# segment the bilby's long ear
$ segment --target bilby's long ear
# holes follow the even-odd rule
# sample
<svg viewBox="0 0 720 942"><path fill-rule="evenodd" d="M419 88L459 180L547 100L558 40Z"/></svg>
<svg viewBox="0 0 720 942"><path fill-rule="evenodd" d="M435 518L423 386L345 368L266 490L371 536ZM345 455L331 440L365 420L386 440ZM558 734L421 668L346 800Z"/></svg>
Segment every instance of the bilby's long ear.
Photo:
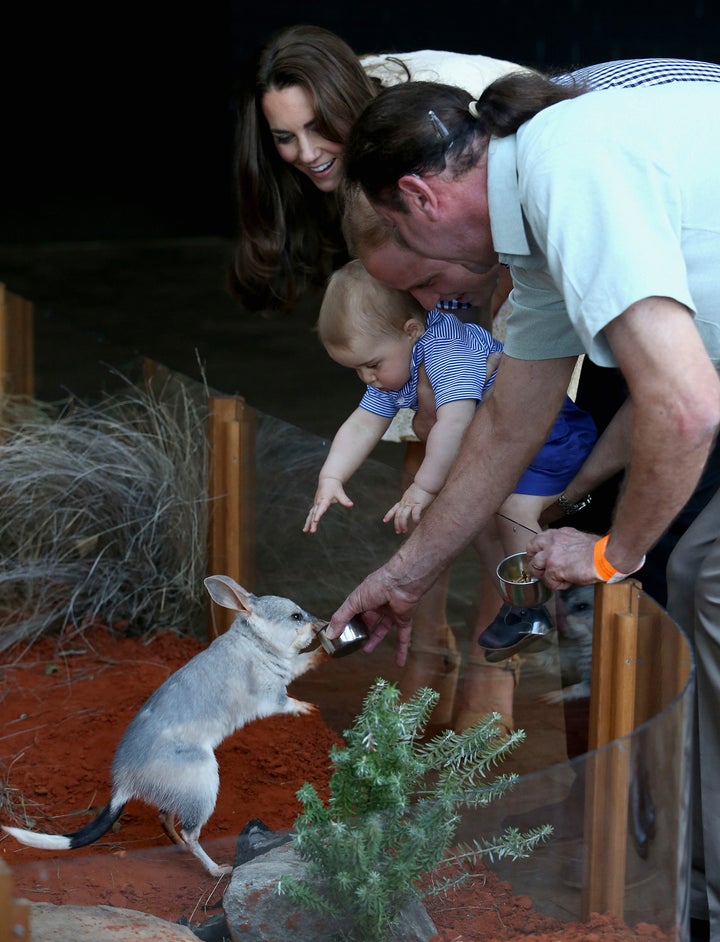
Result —
<svg viewBox="0 0 720 942"><path fill-rule="evenodd" d="M406 205L410 213L423 215L431 219L437 218L438 200L431 180L416 174L406 174L398 180L398 188L402 194Z"/></svg>
<svg viewBox="0 0 720 942"><path fill-rule="evenodd" d="M248 615L252 615L251 602L254 596L234 581L231 577L224 575L214 575L205 578L204 584L212 599L221 606Z"/></svg>

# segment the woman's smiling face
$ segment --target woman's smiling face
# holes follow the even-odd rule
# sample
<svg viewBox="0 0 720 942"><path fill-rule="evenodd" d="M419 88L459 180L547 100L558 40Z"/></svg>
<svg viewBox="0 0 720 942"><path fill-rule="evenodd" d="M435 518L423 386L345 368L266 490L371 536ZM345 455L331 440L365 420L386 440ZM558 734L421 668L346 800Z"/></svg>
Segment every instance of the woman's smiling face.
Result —
<svg viewBox="0 0 720 942"><path fill-rule="evenodd" d="M318 132L313 100L308 91L297 84L282 89L270 88L262 98L262 110L267 121L279 155L285 161L307 176L321 191L328 192L336 190L340 184L343 170L342 157L345 149L344 145L327 139Z"/></svg>

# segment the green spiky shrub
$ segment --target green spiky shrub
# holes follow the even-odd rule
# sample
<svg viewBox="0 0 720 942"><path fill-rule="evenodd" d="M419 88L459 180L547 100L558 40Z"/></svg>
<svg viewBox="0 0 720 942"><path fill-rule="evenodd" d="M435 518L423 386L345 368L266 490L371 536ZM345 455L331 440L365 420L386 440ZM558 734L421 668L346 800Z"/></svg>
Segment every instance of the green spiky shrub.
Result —
<svg viewBox="0 0 720 942"><path fill-rule="evenodd" d="M423 733L439 694L425 687L403 703L397 686L379 678L369 691L351 729L345 732L345 746L332 748L330 758L334 771L329 783L330 799L326 806L312 785L306 782L296 794L304 809L295 822L293 845L299 857L309 863L306 880L282 876L277 891L297 903L337 919L349 941L380 942L392 931L404 906L420 896L420 883L429 875L425 893L445 892L470 876L470 866L483 856L493 859L525 857L552 832L548 825L523 833L511 827L495 840L474 841L472 845L454 843L462 809L482 807L504 794L517 780L516 774L498 774L490 780L487 773L526 737L522 729L504 737L497 731L498 714L491 714L477 725L459 734L449 730L423 743Z"/></svg>

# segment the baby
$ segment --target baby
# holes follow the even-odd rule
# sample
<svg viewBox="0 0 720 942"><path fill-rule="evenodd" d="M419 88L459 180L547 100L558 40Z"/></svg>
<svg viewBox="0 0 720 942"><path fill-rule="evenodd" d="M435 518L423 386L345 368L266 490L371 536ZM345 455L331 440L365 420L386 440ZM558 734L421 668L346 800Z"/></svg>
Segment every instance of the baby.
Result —
<svg viewBox="0 0 720 942"><path fill-rule="evenodd" d="M427 436L425 455L412 483L382 519L393 522L397 533L407 533L443 487L475 411L491 390L502 344L478 324L461 322L455 315L437 310L427 312L409 293L390 288L368 274L359 260L353 260L332 275L322 302L317 325L320 339L332 360L355 370L367 387L359 406L337 431L320 475L314 500L302 531L315 533L320 520L331 505L354 506L343 486L375 448L400 407L423 408L421 374L426 374L435 400L429 405L436 418ZM539 513L556 500L592 448L597 436L592 418L567 397L546 442L498 512L495 525L479 533L473 544L494 581L496 566L504 556L524 551L530 531L539 532ZM504 638L487 639L489 647L505 647Z"/></svg>

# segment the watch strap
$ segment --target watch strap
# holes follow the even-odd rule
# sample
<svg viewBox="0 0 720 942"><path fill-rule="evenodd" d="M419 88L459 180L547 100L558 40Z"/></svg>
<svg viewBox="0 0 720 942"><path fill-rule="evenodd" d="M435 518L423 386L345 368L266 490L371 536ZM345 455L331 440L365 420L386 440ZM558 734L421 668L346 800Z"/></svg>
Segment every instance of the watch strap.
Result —
<svg viewBox="0 0 720 942"><path fill-rule="evenodd" d="M564 493L557 498L557 502L564 515L568 516L576 513L584 509L592 503L592 498L590 494L588 494L583 498L576 502L571 502Z"/></svg>

